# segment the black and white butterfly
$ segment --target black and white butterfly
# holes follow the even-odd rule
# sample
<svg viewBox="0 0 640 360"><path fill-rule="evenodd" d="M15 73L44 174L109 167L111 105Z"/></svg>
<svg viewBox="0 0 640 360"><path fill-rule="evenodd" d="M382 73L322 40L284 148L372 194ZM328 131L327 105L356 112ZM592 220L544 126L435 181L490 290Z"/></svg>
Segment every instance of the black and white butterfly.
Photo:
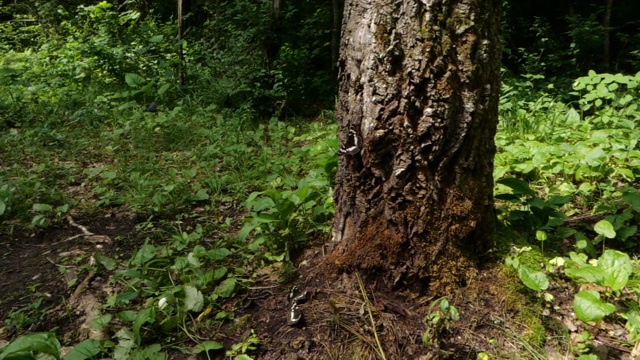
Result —
<svg viewBox="0 0 640 360"><path fill-rule="evenodd" d="M339 152L341 154L355 155L360 151L361 143L361 139L358 135L355 130L351 129L350 128L346 142L340 147Z"/></svg>

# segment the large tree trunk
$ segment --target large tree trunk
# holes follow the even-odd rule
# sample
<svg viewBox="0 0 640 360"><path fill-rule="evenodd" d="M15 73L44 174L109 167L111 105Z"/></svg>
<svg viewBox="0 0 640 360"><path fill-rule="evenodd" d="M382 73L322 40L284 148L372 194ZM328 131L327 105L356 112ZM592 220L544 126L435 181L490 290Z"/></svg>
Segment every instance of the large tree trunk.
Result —
<svg viewBox="0 0 640 360"><path fill-rule="evenodd" d="M362 269L381 272L395 285L429 284L432 291L441 292L462 284L473 276L478 256L489 250L494 221L493 200L493 160L495 152L494 137L496 131L501 47L499 29L502 0L346 0L339 68L340 85L337 112L340 128L341 153L334 197L336 206L331 260L341 269Z"/></svg>

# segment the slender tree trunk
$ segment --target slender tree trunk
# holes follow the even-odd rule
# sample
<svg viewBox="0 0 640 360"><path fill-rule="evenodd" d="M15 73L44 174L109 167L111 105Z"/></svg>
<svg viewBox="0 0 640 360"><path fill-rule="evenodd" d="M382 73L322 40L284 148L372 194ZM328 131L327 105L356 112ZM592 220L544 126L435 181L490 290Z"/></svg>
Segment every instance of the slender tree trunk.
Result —
<svg viewBox="0 0 640 360"><path fill-rule="evenodd" d="M603 55L603 59L605 71L610 71L611 62L610 57L610 38L611 16L613 4L613 0L606 0L606 4L603 23L604 31L604 39L603 44L604 48Z"/></svg>
<svg viewBox="0 0 640 360"><path fill-rule="evenodd" d="M283 10L285 5L284 0L271 0L271 19L269 27L263 43L264 65L267 70L272 70L274 62L281 48L280 38L281 26L281 13Z"/></svg>
<svg viewBox="0 0 640 360"><path fill-rule="evenodd" d="M178 66L178 70L179 86L181 89L184 85L184 71L183 66L184 62L183 43L182 44L183 36L183 0L177 0L178 10L177 8L178 18L178 43L179 41L178 52L179 59Z"/></svg>
<svg viewBox="0 0 640 360"><path fill-rule="evenodd" d="M473 276L478 257L489 249L494 224L493 197L493 160L495 152L494 137L496 131L501 47L499 33L502 0L434 0L430 1L346 0L339 67L339 99L337 107L342 148L334 196L336 207L330 260L340 269L361 269L384 272L384 278L396 285L424 285L427 278L431 291L443 292L460 285Z"/></svg>

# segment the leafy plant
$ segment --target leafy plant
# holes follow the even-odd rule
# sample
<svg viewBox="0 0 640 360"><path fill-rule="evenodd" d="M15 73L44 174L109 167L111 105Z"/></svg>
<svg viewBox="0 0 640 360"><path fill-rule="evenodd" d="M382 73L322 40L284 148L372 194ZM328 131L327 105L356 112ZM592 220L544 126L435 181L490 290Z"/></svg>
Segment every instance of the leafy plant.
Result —
<svg viewBox="0 0 640 360"><path fill-rule="evenodd" d="M9 329L21 330L26 328L30 325L39 323L46 318L46 312L43 305L43 302L46 297L45 294L36 291L31 296L31 302L28 304L18 309L12 311L8 313L6 319L4 320L5 326ZM37 285L32 287L33 288L37 287Z"/></svg>
<svg viewBox="0 0 640 360"><path fill-rule="evenodd" d="M529 266L520 262L520 255L525 252L531 251L531 247L517 248L513 247L512 251L516 251L514 255L505 257L505 263L506 265L514 268L517 272L520 279L525 286L537 292L545 291L549 286L549 281L544 272L535 270Z"/></svg>
<svg viewBox="0 0 640 360"><path fill-rule="evenodd" d="M540 241L544 250L543 244L548 238L548 232L552 230L563 230L560 227L563 223L566 216L558 210L572 199L570 196L552 196L545 200L537 195L526 181L515 178L504 178L497 181L498 184L503 185L512 191L509 193L496 194L495 198L515 205L515 207L508 207L505 213L505 219L513 225L522 229L530 229L530 231L535 232L536 239Z"/></svg>
<svg viewBox="0 0 640 360"><path fill-rule="evenodd" d="M456 307L450 304L446 297L442 297L432 302L428 310L428 314L425 320L426 324L426 329L422 336L422 342L425 346L436 345L444 332L449 331L452 323L460 319L460 315Z"/></svg>
<svg viewBox="0 0 640 360"><path fill-rule="evenodd" d="M591 265L586 262L586 256L573 253L569 254L573 264L577 265L577 268L566 268L565 274L574 279L583 282L588 282L608 287L612 291L618 291L625 287L632 272L632 266L628 255L619 251L607 249L597 261L597 265Z"/></svg>
<svg viewBox="0 0 640 360"><path fill-rule="evenodd" d="M231 349L226 351L226 355L233 358L233 360L252 360L252 358L247 355L247 352L257 349L257 345L261 342L260 341L252 329L249 335L242 341L232 345Z"/></svg>
<svg viewBox="0 0 640 360"><path fill-rule="evenodd" d="M270 252L277 255L283 253L286 261L290 260L291 253L308 241L310 235L318 231L326 229L326 223L333 213L333 205L328 180L310 177L301 181L295 190L281 190L274 189L252 193L245 203L251 213L251 217L247 219L244 226L239 234L239 241L245 241L250 233L254 233L254 238L247 248L254 251L263 245Z"/></svg>
<svg viewBox="0 0 640 360"><path fill-rule="evenodd" d="M35 356L38 354L47 354L59 360L61 347L59 342L54 334L50 332L45 333L33 333L21 336L12 341L4 347L0 348L0 360L26 360L40 358Z"/></svg>

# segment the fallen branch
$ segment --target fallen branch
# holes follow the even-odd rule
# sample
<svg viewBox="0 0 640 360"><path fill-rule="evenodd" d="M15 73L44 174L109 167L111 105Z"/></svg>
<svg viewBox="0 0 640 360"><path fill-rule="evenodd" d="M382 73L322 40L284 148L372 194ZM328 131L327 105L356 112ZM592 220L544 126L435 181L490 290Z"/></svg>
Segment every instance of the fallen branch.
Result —
<svg viewBox="0 0 640 360"><path fill-rule="evenodd" d="M84 226L76 223L71 216L67 216L68 223L73 226L81 230L82 234L78 234L65 239L56 243L70 241L78 238L83 237L90 242L95 243L106 243L111 244L112 242L111 238L106 235L97 235L90 231Z"/></svg>

